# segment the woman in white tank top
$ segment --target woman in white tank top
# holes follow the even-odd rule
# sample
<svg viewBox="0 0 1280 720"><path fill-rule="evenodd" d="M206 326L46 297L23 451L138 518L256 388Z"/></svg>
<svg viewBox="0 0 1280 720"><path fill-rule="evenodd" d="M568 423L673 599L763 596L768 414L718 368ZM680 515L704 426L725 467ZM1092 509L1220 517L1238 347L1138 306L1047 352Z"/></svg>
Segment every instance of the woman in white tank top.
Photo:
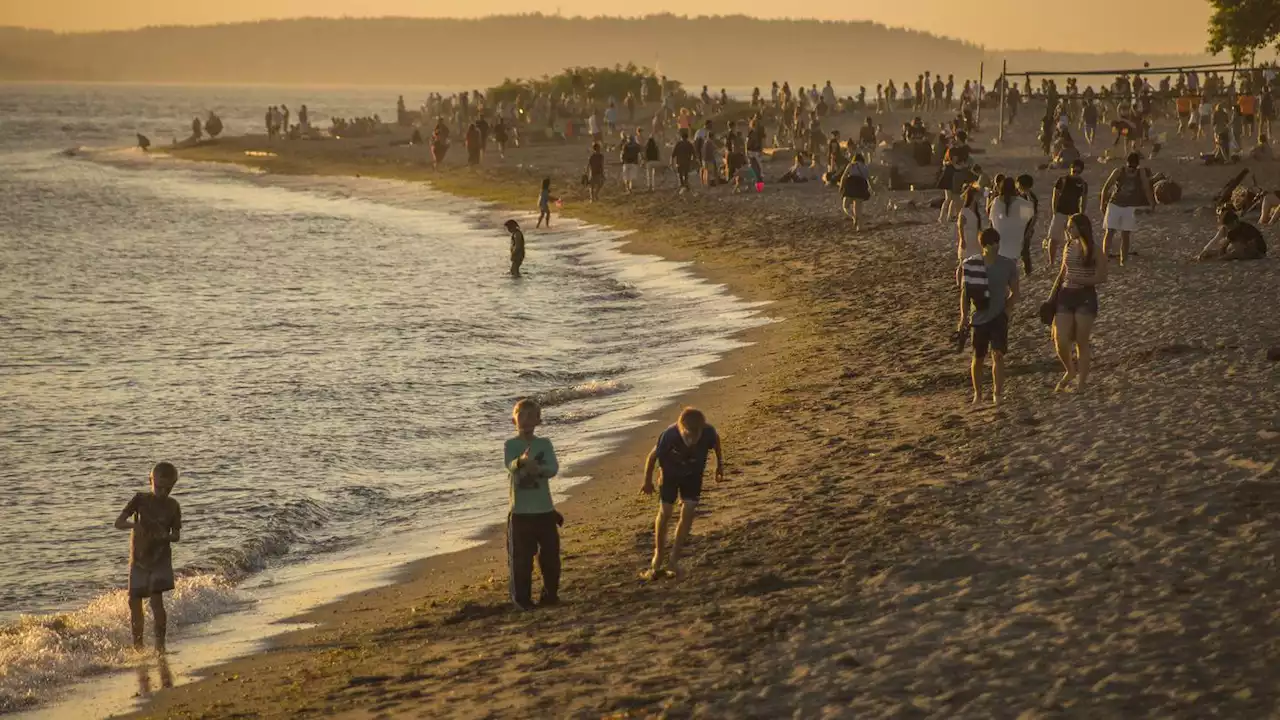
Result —
<svg viewBox="0 0 1280 720"><path fill-rule="evenodd" d="M961 209L957 219L957 259L962 263L964 259L982 253L978 238L979 234L987 225L982 212L981 191L975 187L969 187L963 192Z"/></svg>

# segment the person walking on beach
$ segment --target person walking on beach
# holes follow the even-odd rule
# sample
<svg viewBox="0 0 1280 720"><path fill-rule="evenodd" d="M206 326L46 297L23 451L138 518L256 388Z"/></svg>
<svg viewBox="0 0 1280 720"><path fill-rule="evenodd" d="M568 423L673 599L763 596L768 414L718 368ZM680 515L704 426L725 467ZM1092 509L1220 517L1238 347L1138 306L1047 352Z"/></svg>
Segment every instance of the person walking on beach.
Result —
<svg viewBox="0 0 1280 720"><path fill-rule="evenodd" d="M643 163L648 189L651 193L655 188L655 183L656 175L660 160L660 151L657 139L651 134L645 144L643 154Z"/></svg>
<svg viewBox="0 0 1280 720"><path fill-rule="evenodd" d="M1008 345L1009 316L1019 297L1019 281L1016 261L1002 254L999 249L1004 245L1000 233L991 227L980 233L981 254L967 258L961 268L962 280L960 288L960 315L959 330L971 328L972 352L970 374L973 392L972 404L982 403L982 375L988 350L992 355L993 403L999 405L1003 391L1005 369L1004 358Z"/></svg>
<svg viewBox="0 0 1280 720"><path fill-rule="evenodd" d="M634 136L623 131L620 136L621 143L620 156L622 167L622 180L626 194L632 194L635 182L640 178L640 168L639 164L642 151L642 148Z"/></svg>
<svg viewBox="0 0 1280 720"><path fill-rule="evenodd" d="M1024 242L1028 225L1034 215L1034 208L1031 202L1018 194L1016 180L1012 177L1004 177L998 187L999 195L991 201L988 214L992 228L996 230L1000 239L999 255L1016 261L1024 256Z"/></svg>
<svg viewBox="0 0 1280 720"><path fill-rule="evenodd" d="M1122 267L1126 264L1130 251L1131 234L1137 229L1136 208L1145 207L1155 208L1156 202L1148 169L1140 166L1141 154L1135 152L1128 154L1126 166L1113 171L1102 187L1100 204L1105 207L1103 253L1114 257L1112 250L1116 234L1120 235L1119 262Z"/></svg>
<svg viewBox="0 0 1280 720"><path fill-rule="evenodd" d="M1055 392L1067 390L1073 380L1077 381L1077 391L1083 391L1086 387L1091 364L1090 337L1099 308L1096 286L1107 281L1107 259L1095 245L1091 221L1083 214L1074 214L1069 218L1066 228L1068 239L1059 273L1050 295L1050 301L1055 307L1053 331L1056 353L1064 368L1064 375L1055 388Z"/></svg>
<svg viewBox="0 0 1280 720"><path fill-rule="evenodd" d="M983 191L978 188L970 185L961 196L961 208L957 215L957 281L959 281L959 271L960 265L967 258L980 255L981 251L979 236L984 227L982 204Z"/></svg>
<svg viewBox="0 0 1280 720"><path fill-rule="evenodd" d="M552 198L550 194L551 182L551 178L544 178L539 196L539 217L535 229L542 227L544 220L548 229L550 229L551 213L550 207L551 203L557 201L557 198Z"/></svg>
<svg viewBox="0 0 1280 720"><path fill-rule="evenodd" d="M854 222L854 232L859 232L861 228L860 221L860 209L863 202L871 199L870 172L861 153L857 153L844 170L839 182L842 198L842 204L843 212Z"/></svg>
<svg viewBox="0 0 1280 720"><path fill-rule="evenodd" d="M605 183L605 161L600 142L593 142L591 154L588 161L587 174L587 180L590 201L595 202L599 200L601 190Z"/></svg>
<svg viewBox="0 0 1280 720"><path fill-rule="evenodd" d="M1039 209L1038 196L1034 191L1034 178L1027 174L1017 176L1016 185L1019 196L1031 204L1032 212L1024 230L1023 242L1021 255L1024 266L1024 271L1027 276L1032 275L1032 244L1038 223L1038 213Z"/></svg>
<svg viewBox="0 0 1280 720"><path fill-rule="evenodd" d="M709 424L701 411L688 406L681 411L676 422L661 433L655 446L646 460L644 482L640 492L651 496L655 489L653 478L655 467L661 467L661 478L659 486L660 508L655 523L655 548L650 567L641 577L650 580L658 578L664 571L665 556L665 573L678 579L682 576L679 563L682 550L687 543L700 497L703 479L709 454L714 451L717 464L714 478L719 482L724 480L725 467L720 438L715 428ZM666 553L666 535L677 497L682 503L679 521L669 557Z"/></svg>
<svg viewBox="0 0 1280 720"><path fill-rule="evenodd" d="M1048 261L1051 267L1059 260L1059 253L1066 244L1068 219L1075 215L1085 213L1088 190L1087 182L1083 179L1084 163L1080 158L1072 162L1068 174L1058 179L1052 191L1051 202L1054 213L1050 224L1046 246Z"/></svg>
<svg viewBox="0 0 1280 720"><path fill-rule="evenodd" d="M563 524L563 517L555 509L548 481L557 475L559 468L554 448L550 440L535 435L535 429L541 422L541 408L533 399L521 399L514 406L511 416L518 432L516 436L507 440L504 447L504 465L508 471L509 493L509 509L507 541L511 599L518 609L529 612L539 606L557 605L561 570L559 526ZM537 607L532 598L532 574L535 555L542 575L543 589Z"/></svg>
<svg viewBox="0 0 1280 720"><path fill-rule="evenodd" d="M717 154L717 144L714 131L708 131L703 141L702 152L701 183L706 187L714 186L718 181Z"/></svg>
<svg viewBox="0 0 1280 720"><path fill-rule="evenodd" d="M477 166L481 163L482 144L482 140L480 131L475 123L470 123L465 131L464 141L468 156L468 164L471 166Z"/></svg>
<svg viewBox="0 0 1280 720"><path fill-rule="evenodd" d="M693 168L695 153L694 145L689 139L689 132L688 128L681 128L680 133L680 138L672 149L670 162L675 168L679 182L679 193L684 194L690 190L688 177Z"/></svg>
<svg viewBox="0 0 1280 720"><path fill-rule="evenodd" d="M129 567L128 598L133 646L139 650L143 647L144 630L143 599L149 599L154 623L154 645L157 653L166 653L167 616L163 602L163 593L175 589L175 579L172 558L172 543L180 541L181 511L178 501L170 496L178 477L178 471L172 463L159 462L152 468L149 479L152 491L133 495L113 524L117 530L131 530L131 545Z"/></svg>

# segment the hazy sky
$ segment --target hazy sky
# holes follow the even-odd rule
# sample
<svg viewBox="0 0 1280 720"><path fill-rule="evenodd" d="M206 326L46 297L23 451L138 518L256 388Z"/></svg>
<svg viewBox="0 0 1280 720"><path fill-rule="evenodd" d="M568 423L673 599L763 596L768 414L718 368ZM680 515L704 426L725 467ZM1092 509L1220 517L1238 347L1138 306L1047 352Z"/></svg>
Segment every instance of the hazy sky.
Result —
<svg viewBox="0 0 1280 720"><path fill-rule="evenodd" d="M804 17L839 20L872 20L894 26L909 27L973 41L993 49L1045 48L1053 50L1163 52L1200 52L1204 49L1209 8L1207 0L1069 0L1062 2L1035 0L809 0L802 4ZM698 2L659 0L616 4L576 0L549 0L544 4L526 0L364 0L358 4L347 0L202 0L197 2L141 0L0 0L0 24L61 30L119 29L162 24L201 24L302 16L340 16L357 12L362 16L472 17L535 11L572 15L676 13L681 14L748 14L770 17L783 16L790 3L702 0Z"/></svg>

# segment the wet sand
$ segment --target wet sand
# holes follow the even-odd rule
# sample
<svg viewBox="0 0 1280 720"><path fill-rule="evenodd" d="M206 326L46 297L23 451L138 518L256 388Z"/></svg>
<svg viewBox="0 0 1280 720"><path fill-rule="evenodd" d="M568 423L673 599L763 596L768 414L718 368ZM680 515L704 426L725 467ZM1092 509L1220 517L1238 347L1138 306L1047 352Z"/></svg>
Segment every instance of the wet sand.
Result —
<svg viewBox="0 0 1280 720"><path fill-rule="evenodd" d="M416 562L396 585L357 595L310 614L318 627L290 634L266 652L215 669L207 680L160 693L140 714L157 717L1004 717L1265 716L1280 710L1280 638L1274 612L1280 512L1280 395L1268 349L1280 343L1280 284L1275 261L1200 265L1189 261L1214 231L1209 199L1237 168L1206 168L1174 159L1191 149L1176 141L1151 164L1183 183L1184 201L1143 217L1133 244L1140 254L1101 288L1092 387L1082 395L1051 392L1062 371L1035 313L1054 277L1040 261L1013 313L1007 394L1002 407L970 407L966 359L947 342L955 323L954 228L937 224L923 194L878 192L859 235L839 213L837 193L816 183L734 195L727 187L677 197L670 174L658 192L621 196L614 166L603 202L589 206L577 181L588 153L583 144L521 148L477 171L465 169L457 146L442 172L431 171L422 148L391 148L383 138L276 144L274 159L243 155L267 147L263 138L234 138L176 153L187 158L249 163L276 172L361 174L431 181L441 190L490 199L532 214L541 177L549 175L572 216L636 230L630 249L695 262L698 271L747 298L777 301L770 313L784 321L751 333L752 346L729 355L712 373L729 376L683 399L704 408L723 434L730 475L723 485L708 481L683 580L645 584L636 577L649 558L654 501L638 497L644 453L675 408L588 470L593 477L566 502L564 606L521 615L509 608L501 538L467 552ZM978 137L986 172L1029 172L1036 162L1029 111L999 149ZM1101 229L1096 194L1112 165L1089 163L1090 214ZM1044 208L1057 172L1034 172ZM861 114L825 126L852 132ZM1268 166L1262 180L1280 188L1280 172ZM768 180L783 173L782 161L765 167ZM531 258L537 251L537 231L527 230Z"/></svg>

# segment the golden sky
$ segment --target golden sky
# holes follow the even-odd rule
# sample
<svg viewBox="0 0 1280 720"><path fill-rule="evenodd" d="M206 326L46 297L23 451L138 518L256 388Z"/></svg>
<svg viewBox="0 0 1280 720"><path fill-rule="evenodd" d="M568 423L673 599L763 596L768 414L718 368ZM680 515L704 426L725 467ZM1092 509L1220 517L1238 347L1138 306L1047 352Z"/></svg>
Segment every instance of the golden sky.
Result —
<svg viewBox="0 0 1280 720"><path fill-rule="evenodd" d="M839 20L869 20L961 38L995 49L1042 48L1056 50L1103 51L1127 50L1152 53L1199 52L1204 48L1209 7L1205 0L978 0L808 0L802 5L804 17ZM570 15L677 13L682 14L747 14L769 17L785 16L790 4L733 0L702 0L698 2L667 0L612 4L589 0L550 0L547 4L524 0L341 0L210 0L157 2L153 0L0 0L0 26L19 26L70 31L134 28L147 25L220 23L285 17L358 15L365 16L469 17L537 11ZM768 51L785 52L781 46Z"/></svg>

